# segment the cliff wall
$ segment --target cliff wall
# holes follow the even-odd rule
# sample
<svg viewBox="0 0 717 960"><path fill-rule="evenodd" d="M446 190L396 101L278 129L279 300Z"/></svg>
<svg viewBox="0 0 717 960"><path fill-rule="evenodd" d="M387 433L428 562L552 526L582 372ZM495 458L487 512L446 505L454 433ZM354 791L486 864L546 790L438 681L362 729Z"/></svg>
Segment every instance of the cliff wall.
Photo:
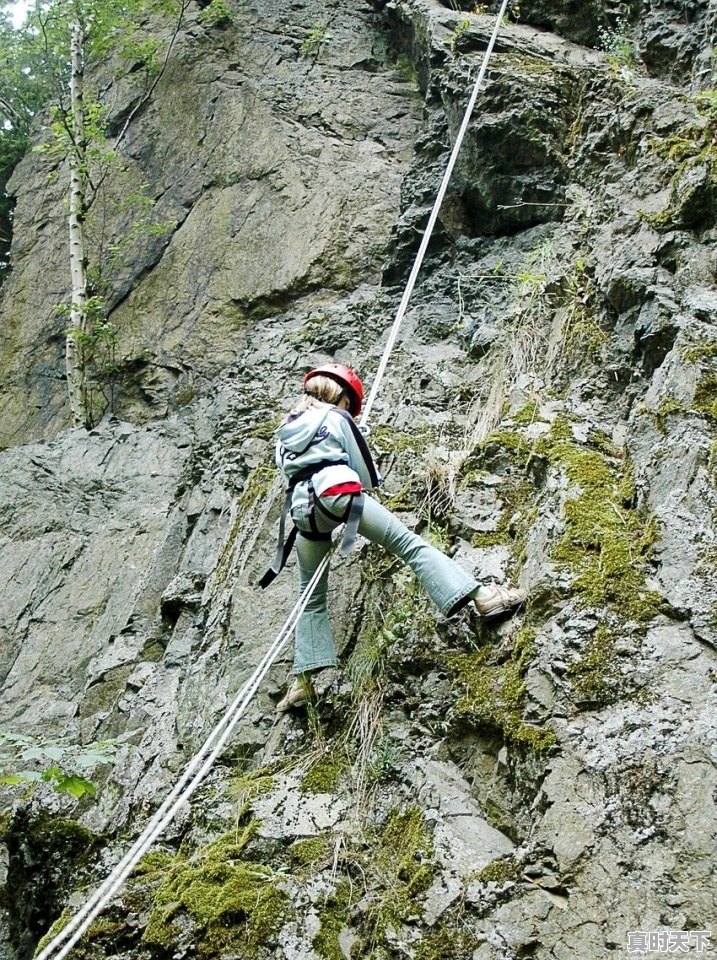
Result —
<svg viewBox="0 0 717 960"><path fill-rule="evenodd" d="M490 628L466 613L453 623L436 615L409 575L366 544L332 572L332 615L344 667L322 678L317 709L278 720L273 709L288 677L290 650L272 670L210 780L74 954L81 957L500 958L626 957L629 931L706 930L715 915L715 615L717 396L713 14L706 3L523 2L503 29L429 257L375 411L371 441L385 477L383 502L486 582L513 579L531 591L523 613ZM17 199L12 273L2 289L2 364L0 730L51 743L118 745L111 761L88 769L99 795L76 800L40 783L30 794L7 787L0 829L0 958L25 959L67 904L77 905L141 828L277 633L294 597L293 567L264 595L255 584L271 555L280 500L272 471L272 433L309 365L337 357L372 377L493 23L486 5L418 0L367 3L233 0L230 20L211 24L193 7L164 79L125 140L127 163L149 190L166 232L138 244L115 281L112 305L123 357L112 412L92 431L68 430L58 303L67 297L62 186L43 154L29 153L13 178ZM137 94L130 79L117 84L112 108L125 117Z"/></svg>

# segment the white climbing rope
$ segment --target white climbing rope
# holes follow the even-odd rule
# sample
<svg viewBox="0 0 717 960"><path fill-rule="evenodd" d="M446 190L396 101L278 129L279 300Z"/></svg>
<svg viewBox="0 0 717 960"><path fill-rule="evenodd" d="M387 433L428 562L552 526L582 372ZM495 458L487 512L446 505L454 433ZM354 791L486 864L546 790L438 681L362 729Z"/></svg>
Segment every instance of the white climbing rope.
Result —
<svg viewBox="0 0 717 960"><path fill-rule="evenodd" d="M505 16L510 0L503 1L493 30L458 134L412 269L392 326L381 361L360 421L361 425L365 425L376 397L413 291L419 273L461 148L493 50L499 30Z"/></svg>
<svg viewBox="0 0 717 960"><path fill-rule="evenodd" d="M178 782L149 821L144 830L103 882L65 926L34 959L47 960L51 957L62 960L80 939L122 886L134 868L172 820L182 805L186 803L202 782L218 757L267 673L288 641L297 622L310 600L329 563L331 550L322 561L258 666L197 753L188 764ZM503 0L496 22L435 202L401 301L399 305L375 379L360 422L365 425L376 397L428 247L449 182L482 85L499 30L510 1Z"/></svg>

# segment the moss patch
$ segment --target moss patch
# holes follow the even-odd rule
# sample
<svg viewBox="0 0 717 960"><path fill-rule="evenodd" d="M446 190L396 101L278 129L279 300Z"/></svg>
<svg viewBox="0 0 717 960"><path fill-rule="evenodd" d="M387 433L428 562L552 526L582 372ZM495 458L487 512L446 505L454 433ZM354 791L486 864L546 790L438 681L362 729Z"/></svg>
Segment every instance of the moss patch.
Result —
<svg viewBox="0 0 717 960"><path fill-rule="evenodd" d="M602 623L590 639L582 657L568 669L568 674L572 682L573 689L579 699L586 702L590 705L605 706L615 702L618 698L620 691L620 675L616 667L616 639L614 633Z"/></svg>
<svg viewBox="0 0 717 960"><path fill-rule="evenodd" d="M352 899L353 884L347 879L342 879L320 910L321 928L312 942L317 953L326 960L345 960L338 941L341 932L350 922L358 938L352 950L352 957L391 957L390 932L398 930L402 924L420 918L423 896L436 875L433 842L422 813L416 806L405 810L395 808L390 811L384 825L366 832L362 841L349 848L344 847L340 862L344 870L352 875L358 867L362 880L359 896ZM363 909L355 918L351 916L352 901L361 898Z"/></svg>
<svg viewBox="0 0 717 960"><path fill-rule="evenodd" d="M336 888L331 895L325 902L319 913L321 925L311 944L318 955L326 960L346 960L339 944L339 937L343 929L348 923L350 914L351 894L348 882L342 882Z"/></svg>
<svg viewBox="0 0 717 960"><path fill-rule="evenodd" d="M277 473L275 468L267 464L261 464L250 473L238 501L238 508L235 520L225 542L217 564L214 581L217 586L223 583L229 573L233 551L241 531L247 518L255 516L255 508L260 501L268 496L276 479Z"/></svg>
<svg viewBox="0 0 717 960"><path fill-rule="evenodd" d="M349 765L348 760L342 749L338 748L323 755L310 768L302 780L302 789L312 794L330 793L335 791L343 774L347 771Z"/></svg>
<svg viewBox="0 0 717 960"><path fill-rule="evenodd" d="M693 403L693 410L698 413L712 420L717 420L717 373L710 371L700 378L695 393Z"/></svg>
<svg viewBox="0 0 717 960"><path fill-rule="evenodd" d="M415 949L414 960L472 960L474 952L478 945L478 939L466 924L462 924L458 921L451 922L442 920L439 924L418 942Z"/></svg>
<svg viewBox="0 0 717 960"><path fill-rule="evenodd" d="M376 450L377 454L416 452L425 452L433 437L432 431L426 426L418 426L413 430L408 431L399 429L390 425L382 425L372 429L370 437L371 446Z"/></svg>
<svg viewBox="0 0 717 960"><path fill-rule="evenodd" d="M260 864L242 859L245 848L254 832L254 824L241 831L232 832L199 851L190 859L178 858L160 872L161 879L153 895L152 907L142 940L149 947L173 948L187 926L181 923L181 917L190 917L194 924L193 938L199 957L219 956L229 951L236 951L244 958L254 958L276 935L283 925L289 913L289 897L277 885L277 878L270 869Z"/></svg>
<svg viewBox="0 0 717 960"><path fill-rule="evenodd" d="M634 507L634 490L629 461L584 447L572 441L550 437L542 447L544 453L564 470L573 489L564 507L565 531L553 552L553 559L574 576L572 587L588 606L613 609L621 618L644 623L653 618L659 610L660 596L645 587L645 561L656 538L655 521L640 514Z"/></svg>
<svg viewBox="0 0 717 960"><path fill-rule="evenodd" d="M717 120L715 106L717 100L714 90L707 90L692 99L699 114L708 120L707 124L694 124L687 126L676 135L657 142L655 148L657 155L666 160L675 171L671 179L669 200L665 208L658 213L644 218L657 229L669 229L675 226L696 228L710 221L717 192L717 147L714 136L714 125Z"/></svg>
<svg viewBox="0 0 717 960"><path fill-rule="evenodd" d="M521 872L521 865L515 858L510 857L493 861L476 874L476 879L478 882L485 883L493 882L501 885L519 879Z"/></svg>
<svg viewBox="0 0 717 960"><path fill-rule="evenodd" d="M452 654L447 657L447 664L456 673L458 681L465 691L456 706L457 712L475 722L498 730L508 741L526 746L539 752L547 750L556 740L551 731L525 723L522 717L525 688L525 674L534 654L535 630L525 626L516 635L507 658L495 649L488 647L471 654Z"/></svg>
<svg viewBox="0 0 717 960"><path fill-rule="evenodd" d="M318 836L296 841L288 850L288 854L290 862L300 868L310 866L314 867L327 861L333 846L331 835L324 834Z"/></svg>
<svg viewBox="0 0 717 960"><path fill-rule="evenodd" d="M433 843L421 811L415 807L402 812L397 809L391 810L385 827L375 835L372 850L373 896L368 906L364 939L365 945L372 948L385 940L389 929L396 929L411 917L420 916L422 896L431 884L436 874Z"/></svg>

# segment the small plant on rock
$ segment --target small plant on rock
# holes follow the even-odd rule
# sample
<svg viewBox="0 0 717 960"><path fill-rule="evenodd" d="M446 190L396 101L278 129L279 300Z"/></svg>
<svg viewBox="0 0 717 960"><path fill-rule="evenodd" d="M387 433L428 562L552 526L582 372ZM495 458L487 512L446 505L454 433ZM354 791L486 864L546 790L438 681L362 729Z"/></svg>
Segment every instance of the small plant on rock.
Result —
<svg viewBox="0 0 717 960"><path fill-rule="evenodd" d="M320 54L323 47L333 41L333 36L327 31L325 26L318 23L307 31L306 35L300 46L300 52L301 56L316 62Z"/></svg>
<svg viewBox="0 0 717 960"><path fill-rule="evenodd" d="M455 53L458 44L461 38L470 27L470 20L466 19L460 21L454 29L451 35L446 39L445 43L450 48L451 53Z"/></svg>
<svg viewBox="0 0 717 960"><path fill-rule="evenodd" d="M608 61L615 70L625 67L631 68L635 66L637 59L635 43L631 26L624 18L618 18L614 28L600 28L599 33L601 48L606 52Z"/></svg>

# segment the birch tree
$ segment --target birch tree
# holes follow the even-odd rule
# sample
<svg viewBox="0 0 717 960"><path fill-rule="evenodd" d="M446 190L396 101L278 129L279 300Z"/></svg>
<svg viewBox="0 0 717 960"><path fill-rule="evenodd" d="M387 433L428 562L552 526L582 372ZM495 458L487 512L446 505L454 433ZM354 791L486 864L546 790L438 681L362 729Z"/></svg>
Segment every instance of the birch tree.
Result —
<svg viewBox="0 0 717 960"><path fill-rule="evenodd" d="M52 135L44 144L44 151L55 156L67 172L68 208L68 261L71 292L65 341L65 359L70 411L74 426L92 427L97 417L90 374L91 358L99 337L108 336L108 325L102 315L102 297L89 289L87 216L116 164L124 137L130 125L152 95L164 71L190 0L36 0L20 33L28 70L45 78ZM119 133L110 142L107 135L109 107L104 103L98 80L110 57L115 65L144 63L144 85ZM152 17L173 25L168 39L158 40L146 26Z"/></svg>

